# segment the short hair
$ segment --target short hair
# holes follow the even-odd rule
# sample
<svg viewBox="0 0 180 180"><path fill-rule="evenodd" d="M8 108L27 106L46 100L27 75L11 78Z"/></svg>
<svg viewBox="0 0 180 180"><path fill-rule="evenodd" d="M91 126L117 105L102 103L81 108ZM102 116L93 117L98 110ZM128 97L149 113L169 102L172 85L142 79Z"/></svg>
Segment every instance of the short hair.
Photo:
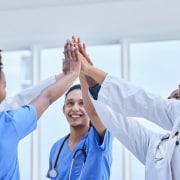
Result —
<svg viewBox="0 0 180 180"><path fill-rule="evenodd" d="M65 100L67 98L68 94L72 91L77 89L81 90L81 85L80 84L76 84L74 85L68 89L68 90L65 94Z"/></svg>

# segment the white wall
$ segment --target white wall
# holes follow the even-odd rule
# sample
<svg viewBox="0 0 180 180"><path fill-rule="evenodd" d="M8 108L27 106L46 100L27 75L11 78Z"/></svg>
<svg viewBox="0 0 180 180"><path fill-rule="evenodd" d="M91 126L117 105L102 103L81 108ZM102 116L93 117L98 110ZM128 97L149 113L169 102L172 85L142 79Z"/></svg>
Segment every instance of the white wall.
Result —
<svg viewBox="0 0 180 180"><path fill-rule="evenodd" d="M0 23L1 21L0 29L0 47L6 50L10 49L27 48L34 44L60 44L61 47L65 40L72 35L76 35L79 36L89 44L99 44L116 42L125 38L130 40L139 39L180 39L180 25L179 21L180 13L179 9L180 5L180 0L150 0L152 1L144 0L139 0L129 1L125 1L88 4L65 6L59 6L46 8L10 10L0 11Z"/></svg>

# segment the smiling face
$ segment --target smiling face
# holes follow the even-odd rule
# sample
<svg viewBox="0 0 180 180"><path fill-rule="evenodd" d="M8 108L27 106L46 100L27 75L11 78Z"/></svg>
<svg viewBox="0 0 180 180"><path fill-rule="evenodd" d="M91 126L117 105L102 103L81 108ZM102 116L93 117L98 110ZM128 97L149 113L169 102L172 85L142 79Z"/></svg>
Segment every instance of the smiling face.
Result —
<svg viewBox="0 0 180 180"><path fill-rule="evenodd" d="M75 128L80 127L89 126L89 118L84 108L83 102L81 89L75 89L71 91L67 94L65 101L65 103L63 107L63 111L66 117L68 122L69 122L70 126Z"/></svg>

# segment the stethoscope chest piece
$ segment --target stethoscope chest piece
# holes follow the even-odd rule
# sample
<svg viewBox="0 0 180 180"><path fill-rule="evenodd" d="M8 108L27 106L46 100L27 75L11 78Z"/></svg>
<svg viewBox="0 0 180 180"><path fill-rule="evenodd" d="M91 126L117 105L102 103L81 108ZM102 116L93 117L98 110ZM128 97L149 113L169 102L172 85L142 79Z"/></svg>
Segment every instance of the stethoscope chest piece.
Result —
<svg viewBox="0 0 180 180"><path fill-rule="evenodd" d="M54 168L49 171L49 175L52 179L53 178L57 177L57 172Z"/></svg>

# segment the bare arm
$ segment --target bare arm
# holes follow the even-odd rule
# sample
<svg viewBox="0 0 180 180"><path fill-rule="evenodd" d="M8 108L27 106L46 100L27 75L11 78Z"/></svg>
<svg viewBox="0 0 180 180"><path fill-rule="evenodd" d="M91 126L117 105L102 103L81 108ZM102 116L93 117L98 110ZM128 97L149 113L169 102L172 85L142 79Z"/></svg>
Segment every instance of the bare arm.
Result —
<svg viewBox="0 0 180 180"><path fill-rule="evenodd" d="M81 73L80 74L79 76L81 85L83 100L84 108L85 108L88 115L90 119L92 124L97 131L99 135L102 140L104 139L105 129L105 128L98 115L94 107L88 94L88 86L86 81L89 80L87 81L91 84L97 83L93 79L89 77L85 77L85 75ZM75 60L77 58L78 60L78 56L75 56L72 54L74 53L73 48L72 48L68 50L68 53L66 53L65 60L66 61L69 57L71 58L72 56ZM73 45L75 45L77 49L79 49L77 45L75 38L73 42L72 40ZM64 73L66 73L66 68L63 68ZM77 55L80 53L78 51L78 53ZM67 45L66 43L65 48Z"/></svg>
<svg viewBox="0 0 180 180"><path fill-rule="evenodd" d="M51 86L42 91L42 93L29 104L33 105L36 108L38 117L39 120L40 117L47 108L55 101L60 97L61 97L66 90L71 86L74 81L79 75L81 67L81 65L80 61L76 58L76 59L69 56L69 57L65 63L66 69L67 69L66 73L63 73L58 76L57 79L59 78L59 80ZM66 47L67 49L71 48L72 44L69 43L67 47ZM77 55L77 51L74 51L74 55ZM64 53L68 53L68 51Z"/></svg>
<svg viewBox="0 0 180 180"><path fill-rule="evenodd" d="M12 109L28 104L36 97L40 94L42 90L56 82L56 77L60 76L58 75L56 76L52 76L42 81L36 85L24 89L15 95L11 97L6 98L0 105L0 110L3 111Z"/></svg>
<svg viewBox="0 0 180 180"><path fill-rule="evenodd" d="M105 130L106 129L98 115L92 103L88 93L88 87L85 76L82 73L79 78L80 78L81 88L82 89L83 103L87 113L90 119L92 124L98 133L100 137L103 141L104 138Z"/></svg>

